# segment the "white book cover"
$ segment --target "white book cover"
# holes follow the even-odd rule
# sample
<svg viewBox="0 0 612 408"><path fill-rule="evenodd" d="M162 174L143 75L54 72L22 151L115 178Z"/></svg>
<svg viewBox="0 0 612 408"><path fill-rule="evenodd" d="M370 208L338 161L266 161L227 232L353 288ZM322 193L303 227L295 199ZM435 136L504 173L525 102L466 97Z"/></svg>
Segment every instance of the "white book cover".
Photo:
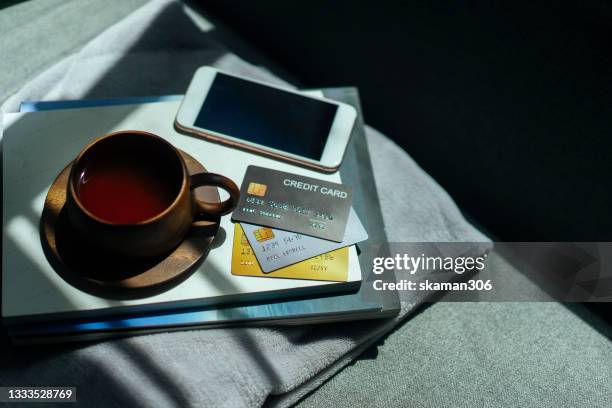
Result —
<svg viewBox="0 0 612 408"><path fill-rule="evenodd" d="M7 323L43 320L71 316L98 316L129 312L282 298L305 293L339 292L356 288L361 280L361 272L355 248L351 247L349 253L349 282L332 282L286 279L271 279L231 275L230 271L232 251L233 226L229 215L222 217L220 228L225 231L225 240L217 247L211 250L206 259L188 279L168 291L148 298L131 300L111 300L88 294L68 284L53 269L45 257L40 241L39 227L40 217L48 189L59 172L93 139L118 130L143 130L159 135L197 159L210 171L227 176L240 186L247 167L253 165L275 169L334 182L341 182L339 174L324 174L175 132L173 123L180 101L144 104L4 114L4 133L2 137L3 173L2 315Z"/></svg>

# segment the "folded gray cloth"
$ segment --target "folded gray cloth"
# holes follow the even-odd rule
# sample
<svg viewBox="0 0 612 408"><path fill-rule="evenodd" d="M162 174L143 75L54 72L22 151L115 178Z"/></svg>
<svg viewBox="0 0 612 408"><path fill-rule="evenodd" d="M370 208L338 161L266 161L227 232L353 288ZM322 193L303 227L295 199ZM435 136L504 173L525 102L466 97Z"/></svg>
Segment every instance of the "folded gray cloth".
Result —
<svg viewBox="0 0 612 408"><path fill-rule="evenodd" d="M280 406L289 405L342 367L361 351L390 330L414 308L413 301L403 298L401 314L396 319L284 328L240 328L187 331L141 336L84 345L60 346L43 350L15 349L3 352L9 356L0 363L0 384L77 386L79 402L86 406L103 407L118 405L141 406L261 406L270 395L284 395L269 401ZM217 44L206 31L215 29L209 23L190 12L180 2L161 0L150 2L104 32L77 53L58 63L34 79L6 101L2 108L4 112L17 111L22 100L50 100L151 95L183 93L197 67L207 65L271 82L283 83L265 70L247 63ZM486 239L464 219L451 199L410 157L391 141L373 129L367 127L367 137L387 235L390 241L481 241Z"/></svg>

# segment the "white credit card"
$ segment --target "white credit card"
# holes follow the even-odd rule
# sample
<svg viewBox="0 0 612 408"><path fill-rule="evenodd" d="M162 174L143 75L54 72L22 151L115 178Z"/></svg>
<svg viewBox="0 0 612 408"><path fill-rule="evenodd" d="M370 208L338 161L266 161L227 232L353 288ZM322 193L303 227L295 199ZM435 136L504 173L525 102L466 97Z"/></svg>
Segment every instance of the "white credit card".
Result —
<svg viewBox="0 0 612 408"><path fill-rule="evenodd" d="M325 253L361 242L367 239L368 235L354 210L351 207L348 218L344 238L340 243L298 233L245 223L240 223L258 261L263 272L267 273Z"/></svg>

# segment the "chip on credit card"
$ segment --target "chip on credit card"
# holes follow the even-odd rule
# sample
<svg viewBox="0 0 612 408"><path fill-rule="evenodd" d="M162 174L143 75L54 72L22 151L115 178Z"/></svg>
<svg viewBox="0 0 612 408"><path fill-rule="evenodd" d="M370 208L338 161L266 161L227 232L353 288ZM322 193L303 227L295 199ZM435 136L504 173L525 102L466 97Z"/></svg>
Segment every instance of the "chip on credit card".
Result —
<svg viewBox="0 0 612 408"><path fill-rule="evenodd" d="M339 243L293 232L258 226L246 223L240 223L263 272L267 273L324 253L361 242L367 239L368 235L354 210L351 207L343 241Z"/></svg>
<svg viewBox="0 0 612 408"><path fill-rule="evenodd" d="M241 188L241 194L239 202L232 216L232 220L278 229L286 230L333 241L339 242L343 240L352 200L352 191L350 187L339 184L251 165L247 169Z"/></svg>
<svg viewBox="0 0 612 408"><path fill-rule="evenodd" d="M303 279L344 282L348 280L348 268L349 248L346 247L326 253L275 271L267 274L263 273L240 225L237 223L235 224L231 271L232 275L278 278Z"/></svg>

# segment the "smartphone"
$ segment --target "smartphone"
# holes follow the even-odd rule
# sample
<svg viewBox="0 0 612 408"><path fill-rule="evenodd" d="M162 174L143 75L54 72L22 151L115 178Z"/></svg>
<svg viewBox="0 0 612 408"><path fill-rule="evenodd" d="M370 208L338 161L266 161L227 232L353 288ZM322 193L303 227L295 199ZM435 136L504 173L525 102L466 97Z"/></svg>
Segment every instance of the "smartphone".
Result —
<svg viewBox="0 0 612 408"><path fill-rule="evenodd" d="M356 118L356 110L350 105L312 96L307 96L299 92L230 74L210 67L201 67L196 71L176 116L175 127L180 131L197 135L212 141L244 149L325 172L335 172L342 162Z"/></svg>

